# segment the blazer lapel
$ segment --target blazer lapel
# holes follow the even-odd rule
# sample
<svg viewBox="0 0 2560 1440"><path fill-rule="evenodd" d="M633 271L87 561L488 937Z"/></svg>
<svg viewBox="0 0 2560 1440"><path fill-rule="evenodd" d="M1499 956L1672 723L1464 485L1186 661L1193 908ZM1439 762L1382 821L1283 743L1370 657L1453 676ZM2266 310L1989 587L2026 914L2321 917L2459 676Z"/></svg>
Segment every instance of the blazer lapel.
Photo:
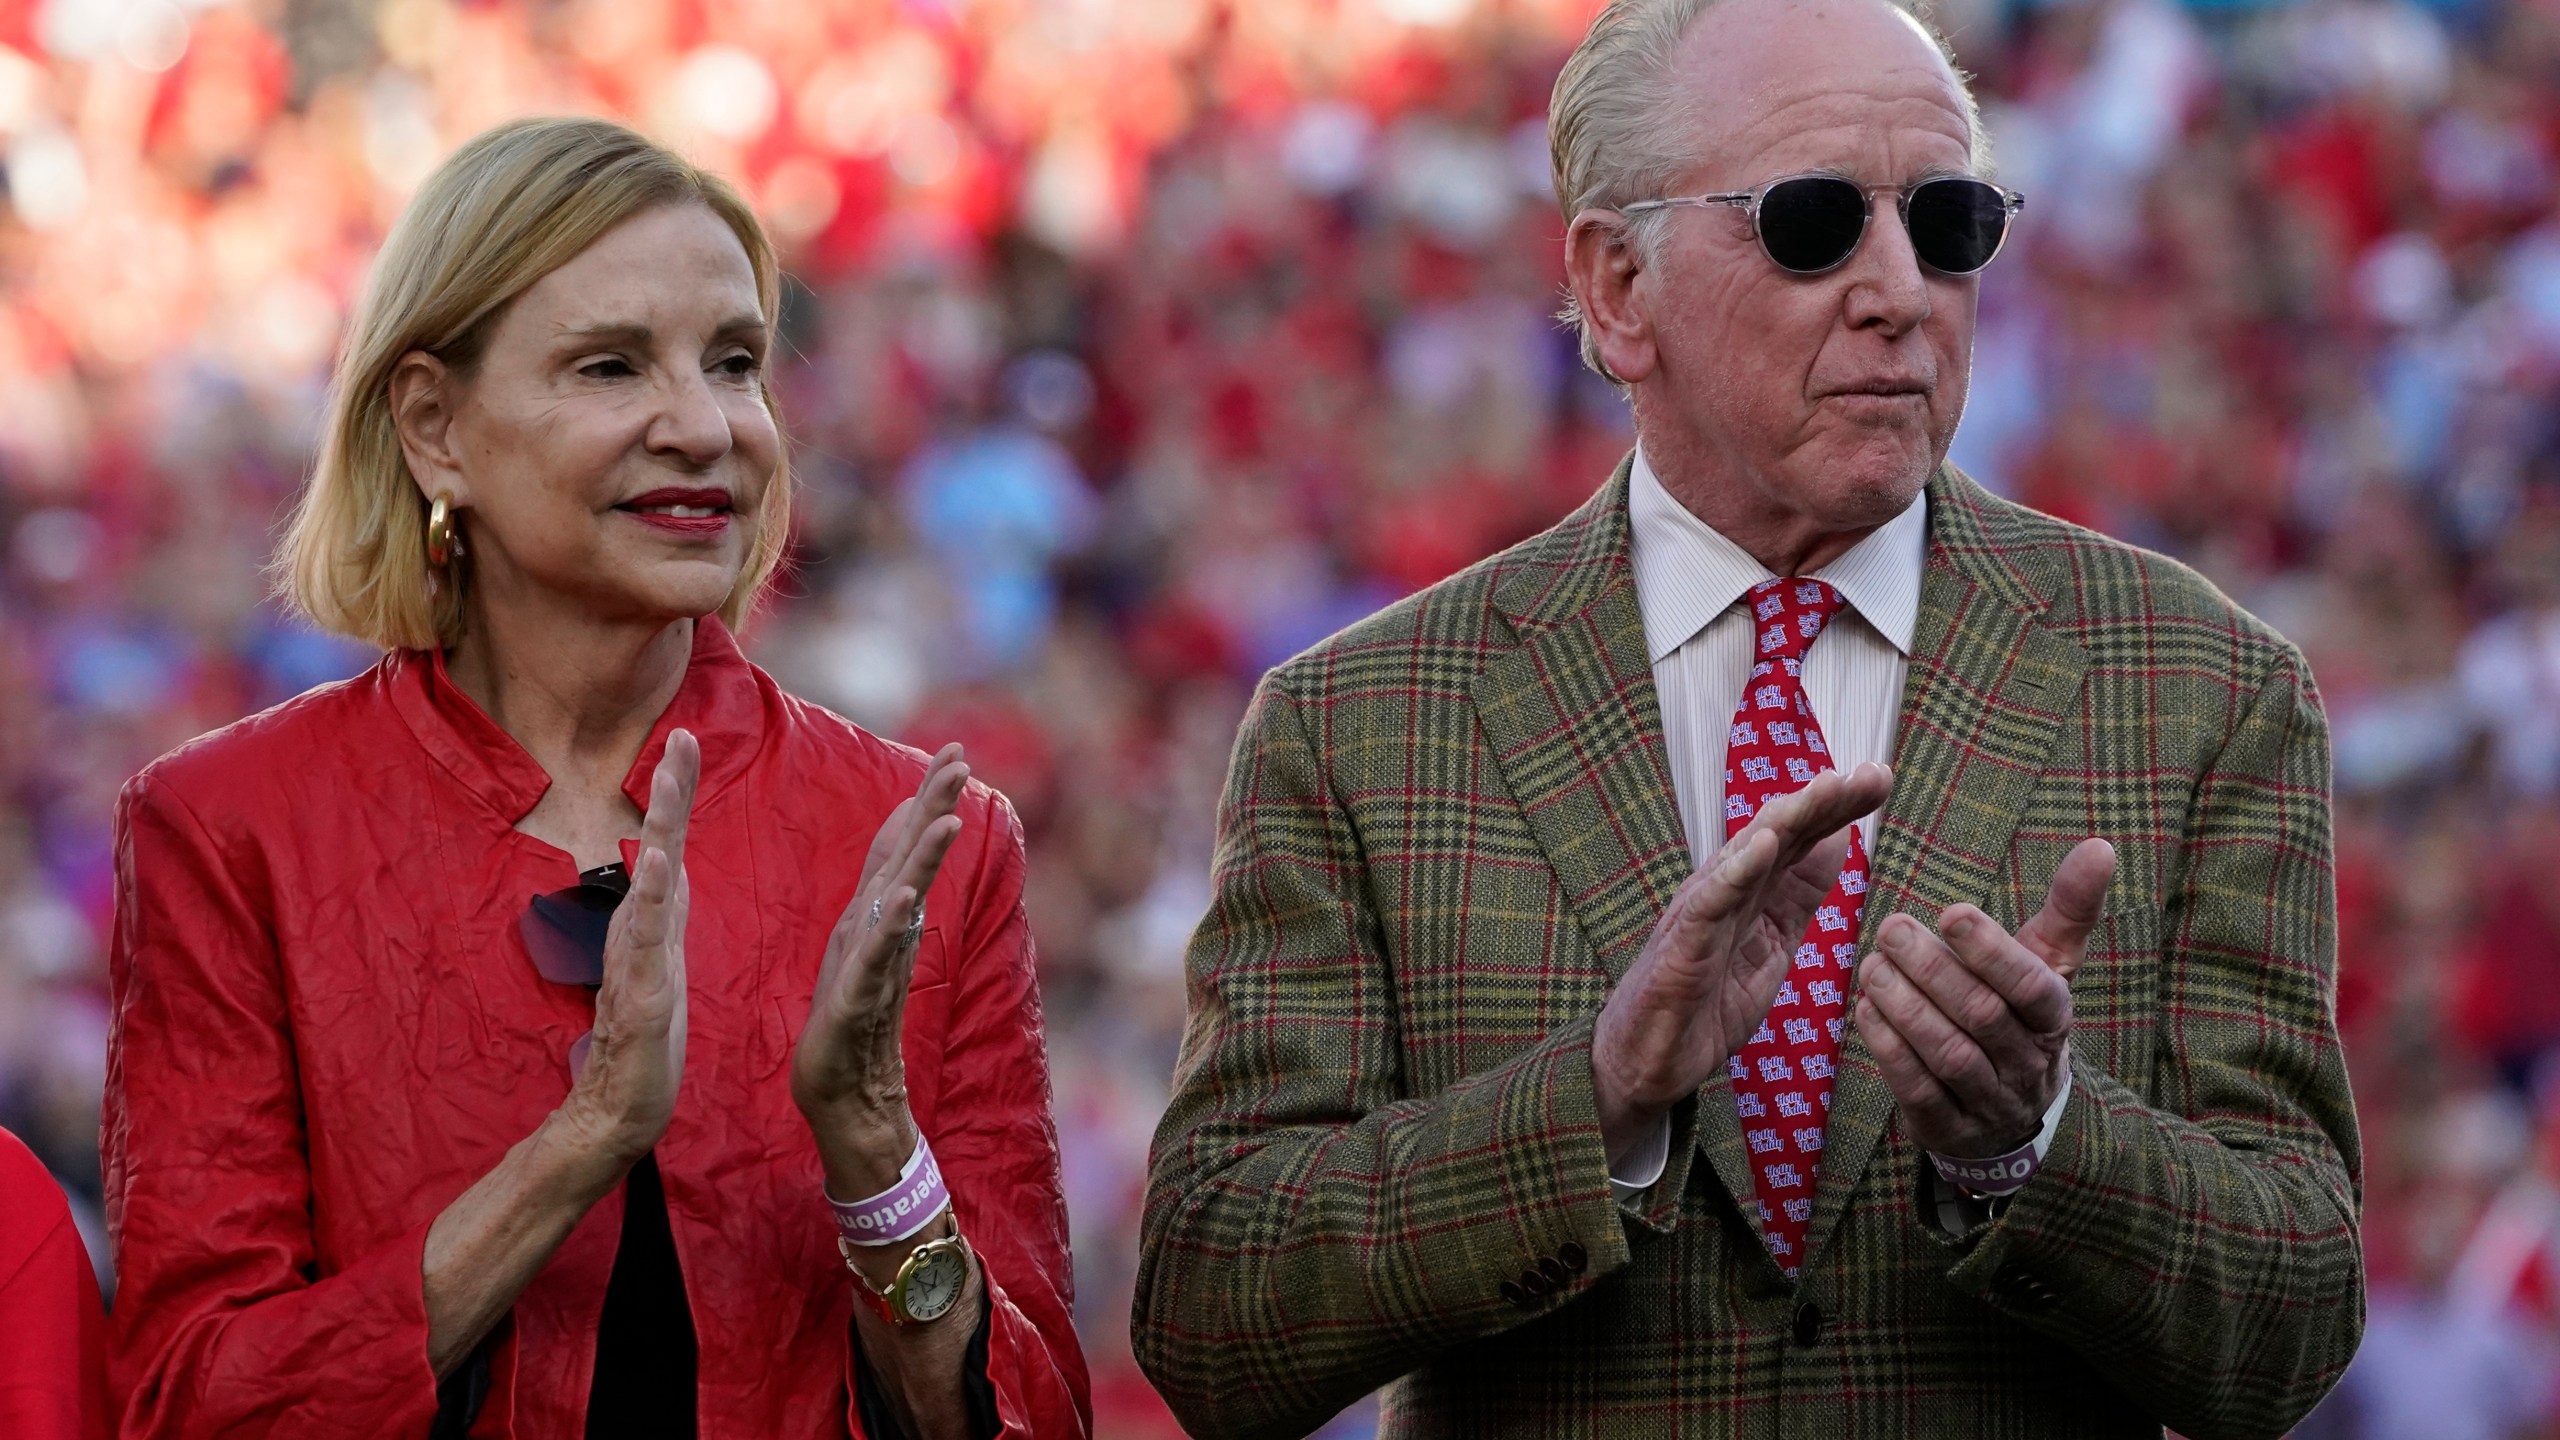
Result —
<svg viewBox="0 0 2560 1440"><path fill-rule="evenodd" d="M1883 919L1901 910L1930 925L1945 906L1965 900L1995 910L2007 882L2011 838L2042 774L2053 743L2077 712L2089 656L2076 642L2041 624L2054 581L2036 572L2041 555L2004 545L2003 526L1988 494L1952 468L1942 468L1929 485L1930 542L1897 736L1895 778L1873 854L1861 939L1863 955ZM1829 1236L1895 1114L1895 1101L1853 1021L1842 1056L1806 1247L1808 1263Z"/></svg>
<svg viewBox="0 0 2560 1440"><path fill-rule="evenodd" d="M1472 694L1487 745L1561 884L1572 916L1614 986L1638 956L1651 929L1693 867L1669 771L1657 696L1631 569L1626 501L1630 466L1623 462L1608 486L1556 529L1495 589L1494 602L1511 624L1519 643L1494 657L1473 681ZM1696 1133L1730 1195L1752 1194L1748 1158L1727 1080L1720 1076L1701 1092Z"/></svg>

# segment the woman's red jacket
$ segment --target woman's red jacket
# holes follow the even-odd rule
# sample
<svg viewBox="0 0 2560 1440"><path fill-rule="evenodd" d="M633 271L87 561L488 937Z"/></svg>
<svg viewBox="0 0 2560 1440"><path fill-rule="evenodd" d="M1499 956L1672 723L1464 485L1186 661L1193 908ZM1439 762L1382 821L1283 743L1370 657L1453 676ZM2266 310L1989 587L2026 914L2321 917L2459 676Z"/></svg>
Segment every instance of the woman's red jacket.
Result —
<svg viewBox="0 0 2560 1440"><path fill-rule="evenodd" d="M592 1022L590 992L538 976L517 929L532 896L577 883L570 856L513 828L547 788L546 773L445 677L439 656L397 651L361 677L313 692L172 752L128 785L118 810L113 1034L105 1125L107 1191L119 1270L112 1373L124 1437L423 1437L438 1407L422 1299L422 1248L430 1222L563 1100L567 1050ZM700 737L704 767L687 845L689 1040L676 1115L656 1150L699 1349L699 1436L709 1440L862 1435L852 1400L852 1279L837 1255L815 1147L789 1095L788 1068L829 931L852 895L874 830L920 780L924 759L785 694L706 618L684 681L623 785L640 806L670 728ZM961 804L965 828L933 889L903 1030L911 1109L945 1169L961 1227L984 1260L993 1308L988 1369L1008 1436L1081 1437L1090 1428L1086 1375L1070 1322L1072 1284L1016 819L1001 796L974 784ZM619 1190L592 1209L519 1299L495 1336L491 1391L473 1435L572 1440L582 1433L597 1327L622 1223Z"/></svg>

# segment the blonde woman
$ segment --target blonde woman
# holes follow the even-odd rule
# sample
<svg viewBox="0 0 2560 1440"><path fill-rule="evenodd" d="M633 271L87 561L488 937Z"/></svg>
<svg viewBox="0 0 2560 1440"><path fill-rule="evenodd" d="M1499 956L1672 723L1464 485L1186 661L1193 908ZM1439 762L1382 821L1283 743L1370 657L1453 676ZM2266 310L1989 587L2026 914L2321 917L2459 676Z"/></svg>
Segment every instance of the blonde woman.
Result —
<svg viewBox="0 0 2560 1440"><path fill-rule="evenodd" d="M556 119L511 125L474 140L431 178L387 241L343 358L322 456L279 563L291 597L319 623L388 648L378 666L164 756L128 786L121 805L106 1165L122 1286L114 1314L122 1434L140 1436L1076 1436L1088 1427L1015 818L951 750L926 758L784 695L731 639L785 544L790 472L767 377L778 277L766 236L730 187L620 126Z"/></svg>

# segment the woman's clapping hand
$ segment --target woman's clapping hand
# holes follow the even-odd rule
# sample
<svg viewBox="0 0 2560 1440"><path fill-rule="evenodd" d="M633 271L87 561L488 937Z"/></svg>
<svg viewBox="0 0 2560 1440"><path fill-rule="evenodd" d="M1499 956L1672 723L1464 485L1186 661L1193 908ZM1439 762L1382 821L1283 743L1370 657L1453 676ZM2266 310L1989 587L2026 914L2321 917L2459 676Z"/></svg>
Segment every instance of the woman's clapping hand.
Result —
<svg viewBox="0 0 2560 1440"><path fill-rule="evenodd" d="M575 1118L578 1132L628 1165L654 1146L671 1120L683 1066L687 1031L687 986L684 945L690 891L684 868L685 840L700 772L700 745L688 731L673 730L653 778L630 892L614 913L607 939L593 1031L584 1065L562 1109Z"/></svg>
<svg viewBox="0 0 2560 1440"><path fill-rule="evenodd" d="M848 1198L876 1193L894 1183L916 1144L916 1129L908 1108L900 1043L904 1006L916 960L923 900L963 824L954 812L970 773L955 743L933 757L915 795L900 803L873 838L860 885L832 932L792 1068L793 1095L817 1138L832 1192Z"/></svg>

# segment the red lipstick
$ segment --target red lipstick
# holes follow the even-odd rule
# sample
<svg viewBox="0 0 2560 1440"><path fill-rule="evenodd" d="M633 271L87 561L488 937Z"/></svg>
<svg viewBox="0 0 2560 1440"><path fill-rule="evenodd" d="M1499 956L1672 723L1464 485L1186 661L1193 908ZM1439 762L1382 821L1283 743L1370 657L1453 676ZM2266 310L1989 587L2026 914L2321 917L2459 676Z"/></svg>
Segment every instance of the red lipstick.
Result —
<svg viewBox="0 0 2560 1440"><path fill-rule="evenodd" d="M685 488L667 487L638 496L614 507L639 521L672 536L695 539L714 539L724 534L732 519L732 499L727 491L714 488Z"/></svg>

